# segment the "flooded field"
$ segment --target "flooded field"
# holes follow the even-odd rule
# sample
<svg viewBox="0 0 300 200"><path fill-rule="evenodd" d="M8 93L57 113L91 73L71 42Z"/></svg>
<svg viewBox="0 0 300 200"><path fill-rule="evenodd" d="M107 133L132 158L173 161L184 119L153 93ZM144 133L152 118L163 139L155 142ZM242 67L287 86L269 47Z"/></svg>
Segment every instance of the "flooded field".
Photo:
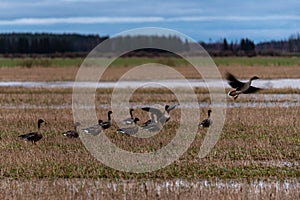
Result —
<svg viewBox="0 0 300 200"><path fill-rule="evenodd" d="M150 87L159 88L163 87L174 88L197 87L207 87L208 85L211 87L229 87L226 81L214 80L208 80L207 82L200 79L188 79L190 85L186 85L186 82L182 80L175 80L141 81L127 81L113 82L109 81L101 82L80 82L75 86L86 88L111 88ZM27 87L32 88L36 87L49 88L70 88L74 87L74 82L70 81L52 81L48 82L34 81L0 81L0 87ZM267 80L257 80L253 82L253 86L260 87L265 89L269 89L273 88L278 89L283 88L300 89L300 79L273 79Z"/></svg>
<svg viewBox="0 0 300 200"><path fill-rule="evenodd" d="M199 158L198 153L207 133L207 129L199 128L193 142L188 149L180 158L165 168L147 173L127 173L110 168L94 158L79 138L75 139L63 138L62 132L73 128L72 96L74 81L0 81L0 118L2 127L0 133L0 199L33 199L43 195L47 199L53 199L59 196L69 199L220 199L300 199L299 167L300 155L299 151L300 113L300 78L288 79L269 79L255 80L253 85L259 87L275 90L252 94L242 95L235 101L227 97L226 102L212 105L216 108L226 108L226 120L220 138L209 154L204 158ZM111 109L110 105L112 88L144 87L142 91L137 91L130 100L130 106L136 109L134 115L140 117L142 122L148 119L140 108L146 106L172 104L177 102L176 96L161 88L187 88L186 82L178 80L165 80L157 84L152 82L136 81L126 81L117 83L109 80L104 82L80 82L80 88L97 88L97 94L95 98L95 107L99 118L105 119L107 111ZM182 102L178 108L171 112L171 118L162 131L155 138L145 139L138 139L118 134L116 123L109 129L103 132L111 141L124 150L141 153L148 152L153 152L167 145L174 136L181 116L180 109L199 110L200 116L199 121L207 117L207 109L211 107L210 97L206 90L207 85L214 87L220 87L224 84L227 91L229 87L225 81L213 81L206 82L196 79L189 79L190 86L194 87L199 101L195 103ZM36 130L36 122L37 118L43 118L47 123L43 128L43 139L35 145L20 140L17 135ZM94 109L93 105L83 107L88 111ZM119 107L127 106L121 103Z"/></svg>

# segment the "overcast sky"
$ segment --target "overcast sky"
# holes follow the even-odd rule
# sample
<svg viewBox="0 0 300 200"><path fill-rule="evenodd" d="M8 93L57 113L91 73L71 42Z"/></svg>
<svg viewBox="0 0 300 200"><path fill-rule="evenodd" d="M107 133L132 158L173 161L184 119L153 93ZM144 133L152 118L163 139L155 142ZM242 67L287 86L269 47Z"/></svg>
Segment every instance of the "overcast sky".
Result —
<svg viewBox="0 0 300 200"><path fill-rule="evenodd" d="M150 0L146 1L140 0L40 0L36 1L32 0L1 0L0 5L0 32L37 32L76 33L110 35L110 36L129 29L153 26L157 27L170 28L183 33L198 41L216 41L225 37L230 41L236 41L243 37L248 37L256 42L282 39L286 39L292 34L300 33L300 0L186 0Z"/></svg>

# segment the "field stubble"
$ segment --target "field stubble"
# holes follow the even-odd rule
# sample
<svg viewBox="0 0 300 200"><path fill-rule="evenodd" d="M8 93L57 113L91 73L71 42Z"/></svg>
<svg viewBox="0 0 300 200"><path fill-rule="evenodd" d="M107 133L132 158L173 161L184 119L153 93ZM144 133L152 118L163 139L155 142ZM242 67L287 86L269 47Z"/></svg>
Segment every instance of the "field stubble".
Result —
<svg viewBox="0 0 300 200"><path fill-rule="evenodd" d="M72 89L57 89L1 88L0 101L2 106L0 116L2 127L0 131L0 167L1 185L0 199L34 198L43 195L45 199L50 199L59 195L72 199L105 197L106 198L128 198L132 199L147 198L194 198L198 197L211 198L221 198L225 196L229 199L258 197L262 199L276 198L293 199L299 198L299 188L300 135L300 110L299 106L291 108L287 107L236 107L227 109L226 120L220 139L207 157L199 159L198 152L206 134L206 129L199 129L195 139L188 150L174 163L164 168L154 172L137 174L117 171L106 166L97 161L85 148L79 139L72 139L64 138L61 133L73 127L73 119L71 107L72 99ZM148 139L132 139L126 136L117 134L115 125L105 133L114 143L125 150L137 152L147 152L159 149L169 142L178 126L178 120L180 116L180 109L172 111L172 117L161 133L154 138ZM32 73L27 68L8 70L0 67L1 75L1 80L23 80L27 73L30 80L73 80L78 67L58 68L50 68L44 69L38 68ZM156 103L177 103L176 97L168 91L159 89L151 91L138 90L131 99L132 103L142 102L147 104ZM44 138L35 145L20 140L17 136L27 132L36 130L36 122L38 118L43 118L47 123L43 126ZM264 69L255 73L266 72L262 77L273 78L282 73L289 77L299 74L299 67L290 67L275 68L268 72ZM211 180L216 183L220 180L226 183L224 187L218 187L214 185L201 187L183 186L175 182L180 179L186 180L191 184L200 180ZM96 104L107 104L111 100L110 89L97 90ZM204 89L196 89L199 102L209 102L209 97ZM259 188L252 182L256 180L266 180L270 186ZM242 67L236 66L238 75L248 69L253 73L254 66ZM108 108L97 108L97 115L105 119ZM138 109L135 113L143 122L148 116ZM228 187L230 180L235 180L240 184L237 189ZM206 118L207 108L200 108L200 120ZM219 68L223 74L227 70L233 71L232 67L228 68L224 65ZM54 105L68 105L59 109L49 109ZM166 182L172 182L172 186L156 187ZM116 77L112 74L119 73L119 68L108 76L112 80ZM292 181L290 188L285 188L285 181ZM20 105L32 105L32 108L19 108ZM60 78L56 75L60 73L65 73ZM248 101L242 98L237 101ZM46 108L39 108L43 104Z"/></svg>

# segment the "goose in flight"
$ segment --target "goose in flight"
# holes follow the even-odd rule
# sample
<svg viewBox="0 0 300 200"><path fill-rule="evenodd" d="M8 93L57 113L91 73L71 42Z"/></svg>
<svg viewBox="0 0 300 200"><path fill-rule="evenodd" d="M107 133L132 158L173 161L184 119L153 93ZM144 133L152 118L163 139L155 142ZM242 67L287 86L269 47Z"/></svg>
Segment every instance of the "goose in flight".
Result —
<svg viewBox="0 0 300 200"><path fill-rule="evenodd" d="M251 86L252 81L260 78L256 76L251 77L249 81L244 83L236 79L232 74L228 73L227 72L226 78L228 82L228 84L235 90L232 90L227 94L235 100L237 99L240 94L245 94L252 93L256 92L262 88L259 88Z"/></svg>
<svg viewBox="0 0 300 200"><path fill-rule="evenodd" d="M178 106L179 106L179 104L175 104L170 106L169 105L165 105L164 112L163 112L160 110L156 108L150 107L143 107L142 110L152 113L155 115L158 123L162 124L162 125L170 120L170 111L174 109Z"/></svg>

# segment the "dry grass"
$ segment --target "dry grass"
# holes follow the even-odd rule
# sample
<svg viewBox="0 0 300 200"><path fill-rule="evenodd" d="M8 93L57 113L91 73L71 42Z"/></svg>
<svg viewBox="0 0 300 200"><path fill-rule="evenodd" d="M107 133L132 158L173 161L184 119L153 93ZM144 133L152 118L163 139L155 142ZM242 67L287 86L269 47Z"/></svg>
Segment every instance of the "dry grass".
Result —
<svg viewBox="0 0 300 200"><path fill-rule="evenodd" d="M80 139L72 139L64 138L61 133L73 127L73 117L71 108L72 98L72 89L62 89L23 88L1 87L0 92L0 103L1 107L0 118L1 123L0 138L0 199L30 199L34 198L51 199L61 197L68 199L104 198L151 199L155 198L164 199L170 198L181 199L209 198L244 199L250 198L269 199L298 199L299 195L300 127L300 107L260 107L252 108L236 107L227 109L226 121L219 141L207 157L199 160L198 153L206 133L206 129L199 129L195 139L188 150L176 161L170 165L155 172L138 174L122 172L109 168L95 159L86 149ZM150 139L134 139L116 133L116 125L105 133L113 142L125 150L137 152L147 152L159 149L167 144L174 136L180 116L180 109L172 111L172 118L160 134ZM73 80L78 68L74 67L62 68L49 67L45 69L33 66L30 70L26 68L0 68L1 80ZM227 70L233 72L244 79L242 73L257 74L265 78L290 77L299 77L299 67L290 66L286 67L258 67L220 66L222 74ZM131 102L147 104L156 103L160 104L177 102L176 96L166 89L140 89L131 97ZM36 122L38 118L43 118L48 123L43 126L44 138L35 145L20 140L17 136L27 132L36 130ZM96 105L106 105L111 99L111 89L97 89ZM210 102L207 90L197 88L198 102ZM299 93L299 90L283 89L285 90L265 90L266 93ZM103 119L109 108L104 108L97 107L97 115ZM268 186L261 188L252 182L260 179L267 180ZM116 79L115 73L130 69L120 67L107 76L111 80ZM137 110L136 114L143 122L148 117L142 110ZM187 187L182 185L176 186L177 179L184 179L191 185ZM200 180L211 180L211 185L203 185L196 183ZM194 74L182 67L175 67L192 77ZM200 120L206 117L207 108L200 111ZM245 95L237 102L254 101ZM285 184L279 181L289 181L293 182L289 188L285 188ZM232 180L238 183L238 187L229 187ZM215 186L219 181L226 183L224 187Z"/></svg>
<svg viewBox="0 0 300 200"><path fill-rule="evenodd" d="M258 75L260 78L265 79L287 78L299 78L300 76L300 67L298 66L220 66L219 69L222 75L224 76L226 71L228 71L240 78L248 79L250 76L254 75Z"/></svg>
<svg viewBox="0 0 300 200"><path fill-rule="evenodd" d="M62 81L75 80L76 72L77 74L78 67L63 67L65 68L57 67L34 67L30 68L18 67L8 68L10 67L4 67L0 68L0 75L1 73L0 80L3 81L12 81L10 80L19 81Z"/></svg>
<svg viewBox="0 0 300 200"><path fill-rule="evenodd" d="M300 107L291 108L276 107L267 108L235 108L227 109L227 119L221 137L216 146L206 158L199 160L198 153L206 131L201 129L187 152L177 161L164 169L152 173L142 174L132 174L113 170L100 163L92 157L79 140L70 140L63 137L61 133L66 130L72 128L72 112L71 107L58 109L40 108L2 108L0 116L2 123L2 128L0 132L1 161L0 176L11 178L77 178L151 178L155 177L164 179L181 177L190 178L208 178L212 177L225 178L247 178L251 179L259 177L281 179L299 177L298 163L300 159L299 142L300 123L298 119L300 115ZM166 145L174 135L180 115L180 108L172 112L172 118L161 134L154 138L148 139L135 139L117 134L115 126L106 132L107 136L120 147L127 150L141 152L153 151ZM20 99L31 105L57 105L61 102L66 105L71 105L71 91L67 89L66 91L60 90L62 94L51 92L40 95L30 93L31 89L23 89L24 93L20 92L12 96L1 95L0 102L6 102L6 106L20 104ZM48 123L43 127L45 137L35 146L18 139L18 135L27 132L36 130L36 120L41 117ZM134 98L147 102L171 102L167 99L177 99L169 95L160 95L160 89L157 94L152 90L151 97L137 93ZM270 161L285 161L294 164L291 166L278 166L267 163ZM97 99L103 103L110 101L110 95L101 94ZM147 115L139 109L135 114L143 121L147 119ZM97 108L98 117L106 116L107 109ZM200 109L201 119L206 117L206 109ZM206 94L199 94L199 99L205 98Z"/></svg>
<svg viewBox="0 0 300 200"><path fill-rule="evenodd" d="M0 199L55 199L59 198L68 199L291 199L299 199L299 183L296 179L289 182L267 181L252 182L240 181L239 182L214 180L205 182L197 181L173 180L163 181L165 180L156 180L130 181L114 180L92 179L61 179L51 180L47 179L27 180L18 180L2 179L0 189Z"/></svg>
<svg viewBox="0 0 300 200"><path fill-rule="evenodd" d="M79 68L76 66L72 67L34 67L30 68L18 67L9 68L3 67L0 68L0 81L8 81L12 80L19 81L74 81ZM248 77L255 74L264 79L279 78L300 78L300 66L219 66L218 68L224 77L226 71L234 73L237 77L244 78L250 78ZM102 77L102 80L118 80L122 75L134 67L129 66L124 67L109 67L105 73ZM174 69L175 69L187 78L201 78L201 75L193 68L189 66L175 66Z"/></svg>

